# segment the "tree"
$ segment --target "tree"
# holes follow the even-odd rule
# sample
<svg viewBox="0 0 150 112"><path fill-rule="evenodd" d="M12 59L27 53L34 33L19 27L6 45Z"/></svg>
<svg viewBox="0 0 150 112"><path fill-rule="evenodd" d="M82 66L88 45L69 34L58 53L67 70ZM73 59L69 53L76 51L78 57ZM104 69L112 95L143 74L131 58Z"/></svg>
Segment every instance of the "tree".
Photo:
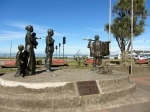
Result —
<svg viewBox="0 0 150 112"><path fill-rule="evenodd" d="M118 0L118 2L113 7L112 11L115 17L112 24L111 25L111 32L114 36L117 42L119 47L122 54L122 61L126 61L126 52L128 52L130 48L131 44L131 14L131 9L132 3L131 5L131 0ZM148 10L145 7L145 0L133 0L133 32L133 36L134 38L140 35L144 32L145 20L146 19L148 14ZM109 24L106 24L105 27L105 31L109 32Z"/></svg>

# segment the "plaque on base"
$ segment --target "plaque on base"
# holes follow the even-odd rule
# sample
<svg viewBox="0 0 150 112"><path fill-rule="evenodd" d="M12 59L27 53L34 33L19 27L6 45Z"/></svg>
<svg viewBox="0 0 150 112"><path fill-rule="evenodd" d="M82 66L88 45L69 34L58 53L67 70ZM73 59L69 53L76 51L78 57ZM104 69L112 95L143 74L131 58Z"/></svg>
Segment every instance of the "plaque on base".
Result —
<svg viewBox="0 0 150 112"><path fill-rule="evenodd" d="M96 83L96 81L80 81L76 83L78 84L77 85L79 92L80 97L81 96L85 95L98 94L100 93L98 87Z"/></svg>

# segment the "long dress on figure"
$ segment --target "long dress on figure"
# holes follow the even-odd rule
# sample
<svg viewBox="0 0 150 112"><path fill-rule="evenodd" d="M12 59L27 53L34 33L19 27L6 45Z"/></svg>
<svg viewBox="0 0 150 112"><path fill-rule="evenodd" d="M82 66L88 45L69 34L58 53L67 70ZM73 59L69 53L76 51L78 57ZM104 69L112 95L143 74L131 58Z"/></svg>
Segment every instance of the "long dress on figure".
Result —
<svg viewBox="0 0 150 112"><path fill-rule="evenodd" d="M27 71L26 73L27 75L31 75L35 74L36 64L36 60L34 51L33 42L34 41L30 32L29 31L26 35L25 40L25 49L28 53L28 60L26 64L27 64Z"/></svg>

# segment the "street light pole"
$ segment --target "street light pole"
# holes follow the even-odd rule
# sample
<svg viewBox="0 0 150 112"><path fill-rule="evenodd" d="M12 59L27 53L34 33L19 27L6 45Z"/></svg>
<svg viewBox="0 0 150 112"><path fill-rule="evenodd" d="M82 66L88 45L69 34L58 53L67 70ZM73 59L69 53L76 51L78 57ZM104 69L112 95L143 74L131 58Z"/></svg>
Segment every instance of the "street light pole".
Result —
<svg viewBox="0 0 150 112"><path fill-rule="evenodd" d="M10 49L10 57L11 59L11 54L12 46L12 42L11 40Z"/></svg>
<svg viewBox="0 0 150 112"><path fill-rule="evenodd" d="M132 59L133 55L132 57L133 47L133 0L132 0L131 7L131 72L130 70L131 73L130 74L132 75Z"/></svg>
<svg viewBox="0 0 150 112"><path fill-rule="evenodd" d="M63 37L63 60L64 58L64 45L66 42L66 37Z"/></svg>
<svg viewBox="0 0 150 112"><path fill-rule="evenodd" d="M59 60L60 58L60 51L61 43L59 43Z"/></svg>
<svg viewBox="0 0 150 112"><path fill-rule="evenodd" d="M58 45L55 46L56 52L56 59L57 57L57 48L58 50L57 46Z"/></svg>

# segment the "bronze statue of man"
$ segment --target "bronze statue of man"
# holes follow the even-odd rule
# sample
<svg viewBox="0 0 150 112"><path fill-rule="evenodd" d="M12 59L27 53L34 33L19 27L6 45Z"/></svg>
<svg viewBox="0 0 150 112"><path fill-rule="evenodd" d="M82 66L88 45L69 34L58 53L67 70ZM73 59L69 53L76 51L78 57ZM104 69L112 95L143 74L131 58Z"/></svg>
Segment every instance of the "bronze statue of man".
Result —
<svg viewBox="0 0 150 112"><path fill-rule="evenodd" d="M110 42L109 41L105 42L100 41L99 39L99 35L95 35L95 39L93 43L91 45L91 39L89 39L89 42L87 47L90 48L90 56L93 57L93 67L94 71L96 68L96 64L99 66L103 65L102 64L102 60L103 56L109 55L109 44Z"/></svg>
<svg viewBox="0 0 150 112"><path fill-rule="evenodd" d="M26 71L26 75L31 75L35 74L36 64L36 60L34 50L34 44L33 46L34 40L31 33L32 33L34 29L33 30L33 26L29 25L24 28L27 30L27 33L25 37L25 50L27 51L28 55L27 67Z"/></svg>
<svg viewBox="0 0 150 112"><path fill-rule="evenodd" d="M51 68L52 62L52 58L54 50L54 44L55 40L51 37L54 35L54 31L52 29L48 29L47 33L48 33L47 37L46 38L46 49L45 47L46 58L45 63L46 61L46 71L52 71Z"/></svg>
<svg viewBox="0 0 150 112"><path fill-rule="evenodd" d="M91 40L89 40L88 47L89 49L90 47L90 54L93 58L93 69L96 69L96 63L98 63L99 67L102 63L102 56L100 51L101 47L100 49L101 45L101 41L99 41L99 36L97 35L95 35L95 40L91 45Z"/></svg>

